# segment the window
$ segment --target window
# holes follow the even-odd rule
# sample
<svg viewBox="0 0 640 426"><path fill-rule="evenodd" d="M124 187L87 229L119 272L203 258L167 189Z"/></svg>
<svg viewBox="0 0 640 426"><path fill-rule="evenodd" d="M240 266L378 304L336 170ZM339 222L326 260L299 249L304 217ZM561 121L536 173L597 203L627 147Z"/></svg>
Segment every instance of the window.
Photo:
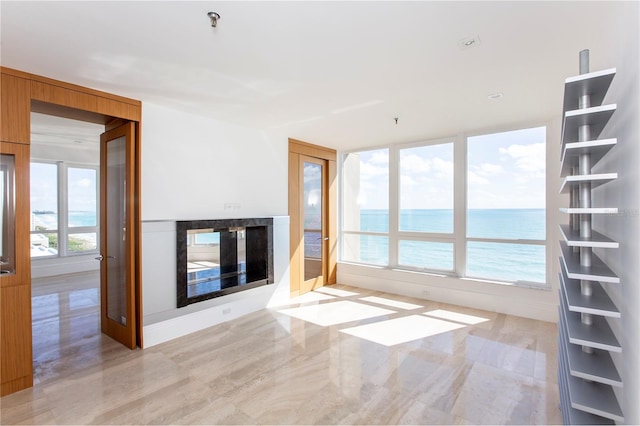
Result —
<svg viewBox="0 0 640 426"><path fill-rule="evenodd" d="M454 181L453 142L436 142L428 145L414 146L399 149L399 202L398 265L418 269L454 271Z"/></svg>
<svg viewBox="0 0 640 426"><path fill-rule="evenodd" d="M542 283L546 281L545 251L546 227L545 216L546 174L546 127L540 127L514 131L469 137L467 141L467 249L466 256L467 262L466 275L470 277L515 281Z"/></svg>
<svg viewBox="0 0 640 426"><path fill-rule="evenodd" d="M96 252L98 248L98 171L96 167L88 166L71 166L64 163L51 163L31 162L31 257L51 257Z"/></svg>
<svg viewBox="0 0 640 426"><path fill-rule="evenodd" d="M376 265L400 269L437 272L449 275L532 285L546 283L546 126L505 132L416 143L344 154L342 158L342 213L340 257L342 261ZM466 198L466 208L456 210L456 206L463 206Z"/></svg>
<svg viewBox="0 0 640 426"><path fill-rule="evenodd" d="M389 225L389 149L375 150L346 154L343 159L342 213L342 260L377 265L388 265Z"/></svg>

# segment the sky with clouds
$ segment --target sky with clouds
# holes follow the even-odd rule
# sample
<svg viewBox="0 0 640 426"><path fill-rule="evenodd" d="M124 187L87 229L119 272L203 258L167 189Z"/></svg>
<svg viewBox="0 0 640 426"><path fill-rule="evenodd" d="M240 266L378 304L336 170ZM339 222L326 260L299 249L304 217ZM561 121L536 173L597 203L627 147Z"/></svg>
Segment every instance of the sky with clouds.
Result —
<svg viewBox="0 0 640 426"><path fill-rule="evenodd" d="M57 199L57 165L49 163L34 163L30 166L31 174L30 178L31 204L31 210L50 211L58 212ZM68 207L69 211L96 211L97 191L96 183L97 173L95 169L90 169L70 167L67 169L68 177L68 195L69 203Z"/></svg>
<svg viewBox="0 0 640 426"><path fill-rule="evenodd" d="M468 137L467 203L470 209L534 208L539 209L545 208L546 127L539 127L508 132ZM453 209L453 143L442 144L400 149L400 209ZM362 209L388 209L389 154L387 149L359 152L360 162L360 193L357 200Z"/></svg>

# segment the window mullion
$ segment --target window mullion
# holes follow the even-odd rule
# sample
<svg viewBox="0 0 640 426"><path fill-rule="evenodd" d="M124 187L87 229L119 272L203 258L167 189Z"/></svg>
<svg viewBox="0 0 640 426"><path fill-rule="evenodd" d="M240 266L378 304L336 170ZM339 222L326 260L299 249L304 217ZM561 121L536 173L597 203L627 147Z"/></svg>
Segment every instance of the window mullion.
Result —
<svg viewBox="0 0 640 426"><path fill-rule="evenodd" d="M463 134L459 134L454 144L454 234L455 242L454 257L455 255L454 266L455 272L458 276L462 277L466 275L466 249L467 199L467 145L466 138Z"/></svg>
<svg viewBox="0 0 640 426"><path fill-rule="evenodd" d="M68 255L68 198L67 175L67 166L62 162L58 162L58 222L58 255L63 257Z"/></svg>
<svg viewBox="0 0 640 426"><path fill-rule="evenodd" d="M389 150L389 237L389 267L394 268L398 265L399 211L400 174L399 159L399 151L398 147L391 147Z"/></svg>

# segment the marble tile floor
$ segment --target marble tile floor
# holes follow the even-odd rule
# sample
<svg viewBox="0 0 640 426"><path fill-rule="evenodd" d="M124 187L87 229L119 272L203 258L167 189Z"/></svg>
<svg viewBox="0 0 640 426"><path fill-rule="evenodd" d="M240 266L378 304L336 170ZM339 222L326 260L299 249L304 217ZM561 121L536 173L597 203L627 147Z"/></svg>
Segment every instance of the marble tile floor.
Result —
<svg viewBox="0 0 640 426"><path fill-rule="evenodd" d="M0 424L561 424L556 376L556 324L338 285L326 287L293 300L286 306L263 310L148 349L131 351L99 333L98 274L76 274L48 280L34 280L33 311L35 387L0 399Z"/></svg>

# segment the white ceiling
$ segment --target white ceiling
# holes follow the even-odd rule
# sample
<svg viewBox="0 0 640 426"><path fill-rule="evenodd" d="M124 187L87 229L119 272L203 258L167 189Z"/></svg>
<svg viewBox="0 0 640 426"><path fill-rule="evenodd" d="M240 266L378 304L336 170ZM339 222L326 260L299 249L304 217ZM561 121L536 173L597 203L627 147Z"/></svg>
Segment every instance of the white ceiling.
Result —
<svg viewBox="0 0 640 426"><path fill-rule="evenodd" d="M613 67L609 34L619 20L633 3L595 2L212 2L167 1L57 2L0 1L2 65L142 100L172 106L233 123L341 149L433 138L468 131L502 128L546 121L560 113L564 78L578 73L578 51L590 48L592 70ZM461 39L478 35L481 45L465 50L457 45ZM216 29L210 26L207 11L217 11L221 16ZM504 98L489 101L488 94L502 91Z"/></svg>

